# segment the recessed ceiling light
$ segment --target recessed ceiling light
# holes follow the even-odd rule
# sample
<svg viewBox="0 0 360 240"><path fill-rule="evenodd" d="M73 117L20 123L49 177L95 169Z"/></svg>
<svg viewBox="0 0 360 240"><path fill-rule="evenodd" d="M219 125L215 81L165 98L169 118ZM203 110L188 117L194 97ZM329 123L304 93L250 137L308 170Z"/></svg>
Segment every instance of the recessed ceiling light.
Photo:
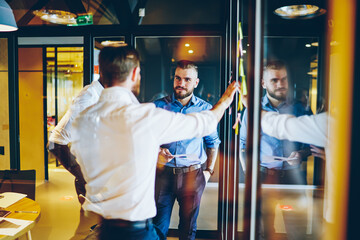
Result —
<svg viewBox="0 0 360 240"><path fill-rule="evenodd" d="M185 47L189 47L190 45L191 44L187 43L186 42Z"/></svg>
<svg viewBox="0 0 360 240"><path fill-rule="evenodd" d="M59 10L48 10L42 9L44 10L37 10L33 11L34 14L39 17L44 21L51 22L51 23L67 25L70 24L76 24L76 19L77 15L70 12Z"/></svg>
<svg viewBox="0 0 360 240"><path fill-rule="evenodd" d="M194 51L190 49L189 51L188 49L188 53L191 54L194 52Z"/></svg>

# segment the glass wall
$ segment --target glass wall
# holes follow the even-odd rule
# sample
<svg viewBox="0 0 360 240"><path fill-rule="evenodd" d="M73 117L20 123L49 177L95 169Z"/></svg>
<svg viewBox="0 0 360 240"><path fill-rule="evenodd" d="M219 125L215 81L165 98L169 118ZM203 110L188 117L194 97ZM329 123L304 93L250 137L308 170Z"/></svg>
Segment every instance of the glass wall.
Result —
<svg viewBox="0 0 360 240"><path fill-rule="evenodd" d="M255 36L262 36L254 41L248 43L248 37L253 29L248 29L250 20L243 16L244 38L239 35L238 40L240 45L239 68L243 68L245 77L250 75L246 67L250 64L256 75L251 79L239 78L243 86L249 86L249 82L243 81L252 81L248 94L251 99L252 107L241 111L241 121L239 133L239 146L241 167L240 172L238 198L238 221L237 230L240 232L249 230L244 228L244 223L249 220L244 214L245 203L251 199L253 211L252 220L253 228L260 239L320 239L322 231L324 182L324 145L318 146L311 145L306 141L290 141L283 137L275 136L262 128L259 124L262 118L257 118L261 109L270 112L300 116L317 114L323 111L326 105L326 93L324 76L322 76L320 66L325 64L321 51L325 32L323 27L320 23L324 20L323 16L302 20L289 18L285 19L275 15L276 3L266 0L261 2L262 12L257 12L256 21L260 21L264 25L256 25ZM251 191L246 197L244 181L249 173L251 177L245 183L250 184ZM248 9L247 1L243 1L242 7ZM287 131L286 126L281 126L281 131ZM247 54L253 54L255 58L248 58ZM299 130L298 135L307 134ZM249 43L254 45L249 48ZM245 65L241 66L243 60ZM247 62L254 59L254 62Z"/></svg>

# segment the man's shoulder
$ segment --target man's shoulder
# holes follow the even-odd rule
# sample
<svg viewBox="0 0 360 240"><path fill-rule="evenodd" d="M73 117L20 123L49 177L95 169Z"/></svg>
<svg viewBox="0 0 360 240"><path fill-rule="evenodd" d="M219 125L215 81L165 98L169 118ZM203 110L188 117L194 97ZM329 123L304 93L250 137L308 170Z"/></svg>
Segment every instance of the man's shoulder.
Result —
<svg viewBox="0 0 360 240"><path fill-rule="evenodd" d="M211 109L213 107L212 104L211 104L208 102L204 100L199 97L194 95L195 100L195 104L198 106L200 106L207 109Z"/></svg>
<svg viewBox="0 0 360 240"><path fill-rule="evenodd" d="M163 97L154 101L153 103L157 106L161 106L165 104L168 104L172 102L172 96L170 95Z"/></svg>

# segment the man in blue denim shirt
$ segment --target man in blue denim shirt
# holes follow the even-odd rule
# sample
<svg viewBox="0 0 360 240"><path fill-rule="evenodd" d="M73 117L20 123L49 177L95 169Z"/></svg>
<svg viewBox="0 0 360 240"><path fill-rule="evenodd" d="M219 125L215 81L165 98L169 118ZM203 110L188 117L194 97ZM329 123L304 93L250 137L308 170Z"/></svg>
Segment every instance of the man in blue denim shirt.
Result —
<svg viewBox="0 0 360 240"><path fill-rule="evenodd" d="M310 153L309 148L304 148L304 144L277 139L261 132L260 149L260 175L261 183L270 184L306 184L306 177L300 169L300 164ZM263 98L261 104L263 109L267 111L275 111L281 113L285 113L300 116L305 114L305 110L297 105L290 104L286 101L288 92L288 82L286 66L282 61L269 61L264 69L262 83L262 87L266 90L266 94ZM275 231L274 228L274 211L273 206L269 206L270 198L269 196L262 206L262 216L265 222L264 227L264 231L265 239L273 239ZM302 239L306 233L306 221L302 218L297 218L297 226L290 221L295 219L290 217L289 219L285 219L285 225L289 239L297 238ZM245 151L247 134L247 110L245 110L242 123L240 130L240 148L242 152ZM289 160L275 160L274 157L282 157L289 158ZM281 192L276 192L277 197L281 199Z"/></svg>
<svg viewBox="0 0 360 240"><path fill-rule="evenodd" d="M166 237L168 232L173 205L176 198L180 206L179 215L179 239L195 239L196 231L196 222L199 211L201 197L207 181L213 173L218 149L220 142L217 131L210 135L202 138L195 138L162 145L159 154L159 160L155 186L155 197L157 209L157 214L154 219L154 223L162 232ZM211 109L212 105L197 97L193 93L199 82L197 66L192 61L182 60L177 63L174 80L174 94L167 96L154 102L156 106L170 111L177 112L186 113L198 112ZM201 166L206 162L207 168L203 171ZM203 148L205 144L206 150Z"/></svg>

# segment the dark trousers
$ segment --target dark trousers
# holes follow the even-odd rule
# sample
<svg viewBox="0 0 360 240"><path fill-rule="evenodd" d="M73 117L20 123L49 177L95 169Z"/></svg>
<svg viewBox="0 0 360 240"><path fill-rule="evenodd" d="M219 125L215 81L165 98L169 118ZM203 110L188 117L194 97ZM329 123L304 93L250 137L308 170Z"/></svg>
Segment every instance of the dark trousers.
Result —
<svg viewBox="0 0 360 240"><path fill-rule="evenodd" d="M284 204L285 205L290 205L293 209L281 210L287 234L287 239L292 240L298 239L301 240L306 238L307 217L306 204L302 207L297 204L293 205L294 201L298 203L303 201L301 200L306 199L305 190L295 190L273 189L266 189L262 188L262 202L261 207L262 223L261 234L263 239L277 239L275 231L275 206ZM261 167L260 175L262 184L282 184L305 185L306 181L305 175L299 169L285 170L268 170ZM295 200L289 202L288 199Z"/></svg>
<svg viewBox="0 0 360 240"><path fill-rule="evenodd" d="M101 221L99 239L102 240L163 240L165 239L156 229L150 220L138 222L128 222L123 220L117 219L104 219Z"/></svg>
<svg viewBox="0 0 360 240"><path fill-rule="evenodd" d="M197 225L196 222L199 211L201 198L206 184L204 175L202 169L200 168L194 171L186 173L180 173L174 174L170 168L165 167L165 168L157 171L155 187L155 197L157 209L157 214L154 219L154 223L166 237L169 229L171 215L175 199L178 201L179 207L179 240L191 239L195 239Z"/></svg>

